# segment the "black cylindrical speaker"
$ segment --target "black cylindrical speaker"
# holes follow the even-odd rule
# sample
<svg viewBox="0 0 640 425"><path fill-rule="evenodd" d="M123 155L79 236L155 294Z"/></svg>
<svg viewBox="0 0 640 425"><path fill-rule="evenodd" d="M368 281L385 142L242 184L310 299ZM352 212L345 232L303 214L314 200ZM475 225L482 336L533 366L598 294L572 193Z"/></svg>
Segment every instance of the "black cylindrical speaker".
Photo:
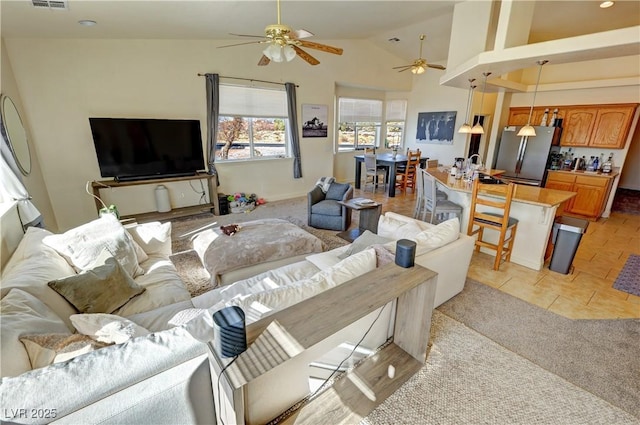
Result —
<svg viewBox="0 0 640 425"><path fill-rule="evenodd" d="M217 311L213 314L214 328L214 336L213 345L216 352L220 357L233 357L245 351L247 347L245 325L245 315L241 308L236 306L230 306Z"/></svg>
<svg viewBox="0 0 640 425"><path fill-rule="evenodd" d="M405 239L401 239L397 241L396 248L395 263L400 266L405 268L409 268L414 266L415 255L416 251L416 243L413 241Z"/></svg>

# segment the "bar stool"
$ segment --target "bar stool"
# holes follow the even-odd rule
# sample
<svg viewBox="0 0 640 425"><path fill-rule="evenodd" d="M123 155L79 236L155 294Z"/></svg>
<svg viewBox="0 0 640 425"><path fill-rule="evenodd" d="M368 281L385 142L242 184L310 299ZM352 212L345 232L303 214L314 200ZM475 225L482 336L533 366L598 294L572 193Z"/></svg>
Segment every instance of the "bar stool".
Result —
<svg viewBox="0 0 640 425"><path fill-rule="evenodd" d="M418 169L419 174L422 187L422 205L414 211L414 218L419 218L424 221L428 221L429 223L436 224L451 218L454 216L461 220L463 207L446 199L438 199L437 195L436 182L435 178L423 169ZM427 214L429 219L427 220Z"/></svg>
<svg viewBox="0 0 640 425"><path fill-rule="evenodd" d="M424 178L422 173L418 173L416 183L416 191L417 195L414 209L413 218L418 218L421 212L424 207L424 188L423 190L424 182ZM447 200L449 196L444 192L436 188L436 198L438 201Z"/></svg>
<svg viewBox="0 0 640 425"><path fill-rule="evenodd" d="M477 234L478 238L475 243L475 248L478 252L482 246L497 251L493 269L498 270L503 257L505 262L510 260L517 229L518 220L509 216L512 199L515 188L515 183L503 184L482 184L477 178L473 184L469 221L467 234L471 236ZM499 233L497 243L489 242L483 239L485 229L493 229ZM498 212L476 211L479 205L491 207L500 211Z"/></svg>

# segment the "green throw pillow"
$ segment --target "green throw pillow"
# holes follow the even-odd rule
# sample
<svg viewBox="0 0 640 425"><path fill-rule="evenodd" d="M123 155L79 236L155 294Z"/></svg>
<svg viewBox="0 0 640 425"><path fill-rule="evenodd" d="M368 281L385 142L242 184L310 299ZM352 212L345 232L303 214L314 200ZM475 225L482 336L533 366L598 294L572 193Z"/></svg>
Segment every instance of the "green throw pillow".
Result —
<svg viewBox="0 0 640 425"><path fill-rule="evenodd" d="M85 272L62 279L52 281L47 284L61 295L79 311L83 313L111 313L123 305L132 298L144 292L145 288L137 284L114 258L110 257L106 260L104 265L99 266Z"/></svg>

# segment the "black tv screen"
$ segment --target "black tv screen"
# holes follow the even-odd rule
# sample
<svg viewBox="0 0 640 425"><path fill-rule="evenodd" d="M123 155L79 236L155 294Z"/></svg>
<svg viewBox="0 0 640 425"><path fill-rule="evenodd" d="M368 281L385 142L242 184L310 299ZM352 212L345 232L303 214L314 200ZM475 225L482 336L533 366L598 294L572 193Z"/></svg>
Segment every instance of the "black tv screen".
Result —
<svg viewBox="0 0 640 425"><path fill-rule="evenodd" d="M100 171L102 177L114 177L118 179L127 179L165 177L192 175L204 168L204 160L200 124L200 120L155 119L108 118L89 118L92 133Z"/></svg>

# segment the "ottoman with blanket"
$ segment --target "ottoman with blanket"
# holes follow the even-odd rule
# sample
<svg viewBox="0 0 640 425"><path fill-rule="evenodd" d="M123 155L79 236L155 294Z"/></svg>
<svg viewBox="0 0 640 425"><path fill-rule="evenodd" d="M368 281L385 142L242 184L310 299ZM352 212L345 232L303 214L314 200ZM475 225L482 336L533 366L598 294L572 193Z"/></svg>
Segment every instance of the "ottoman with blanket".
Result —
<svg viewBox="0 0 640 425"><path fill-rule="evenodd" d="M324 243L316 237L290 222L282 219L260 219L239 224L237 232L230 236L226 235L218 228L205 231L198 234L193 241L193 247L210 276L213 286L224 285L253 276L259 273L303 260L307 255L324 251Z"/></svg>

